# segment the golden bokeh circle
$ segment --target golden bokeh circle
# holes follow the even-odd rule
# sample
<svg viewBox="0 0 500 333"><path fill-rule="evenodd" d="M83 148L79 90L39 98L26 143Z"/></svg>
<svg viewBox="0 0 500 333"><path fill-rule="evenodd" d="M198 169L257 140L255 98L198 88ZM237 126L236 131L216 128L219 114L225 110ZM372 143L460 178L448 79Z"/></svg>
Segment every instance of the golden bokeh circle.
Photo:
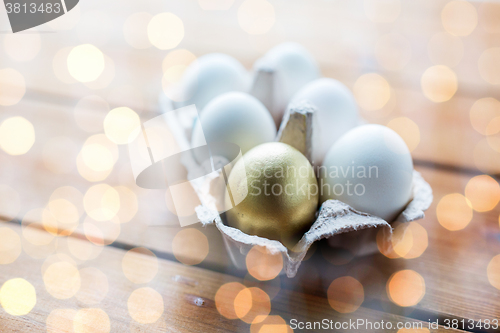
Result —
<svg viewBox="0 0 500 333"><path fill-rule="evenodd" d="M238 317L235 310L235 300L239 293L243 290L247 289L243 284L236 282L229 282L221 286L217 291L215 297L215 305L219 313L223 316L228 319L237 319Z"/></svg>
<svg viewBox="0 0 500 333"><path fill-rule="evenodd" d="M192 228L187 228L179 231L174 238L172 242L172 251L177 260L186 265L196 265L200 263L205 259L209 252L209 245L207 237L199 230Z"/></svg>
<svg viewBox="0 0 500 333"><path fill-rule="evenodd" d="M269 314L271 310L271 303L269 295L264 291L257 287L252 287L244 289L237 294L234 301L234 306L237 317L247 324L255 323L264 320ZM248 292L244 291L248 289Z"/></svg>
<svg viewBox="0 0 500 333"><path fill-rule="evenodd" d="M500 255L496 255L498 256L493 257L489 263L487 267L487 277L490 284L495 288L500 290Z"/></svg>
<svg viewBox="0 0 500 333"><path fill-rule="evenodd" d="M89 188L85 194L83 200L85 211L88 215L88 216L97 221L105 221L110 220L116 216L120 208L120 197L118 193L114 188L107 184L98 184Z"/></svg>
<svg viewBox="0 0 500 333"><path fill-rule="evenodd" d="M0 303L4 310L11 315L18 316L26 315L33 309L36 304L37 299L36 295L36 291L32 284L21 278L14 278L5 282L0 289Z"/></svg>
<svg viewBox="0 0 500 333"><path fill-rule="evenodd" d="M424 278L419 274L412 270L402 270L393 274L389 279L387 283L387 293L392 302L402 307L414 306L420 302L424 296L426 291Z"/></svg>
<svg viewBox="0 0 500 333"><path fill-rule="evenodd" d="M247 253L246 258L246 266L249 273L252 276L256 279L262 281L272 280L272 279L276 278L283 268L283 257L281 253L271 254L266 248L256 245Z"/></svg>
<svg viewBox="0 0 500 333"><path fill-rule="evenodd" d="M105 311L99 308L85 308L78 310L74 317L73 322L73 329L74 333L109 333L111 329L111 323L109 317Z"/></svg>
<svg viewBox="0 0 500 333"><path fill-rule="evenodd" d="M35 142L35 131L31 122L25 118L20 116L14 116L4 120L0 126L0 148L10 155L22 155L27 153L32 147Z"/></svg>
<svg viewBox="0 0 500 333"><path fill-rule="evenodd" d="M80 288L79 289L75 296L81 302L88 305L94 305L99 303L106 297L109 290L109 285L107 276L102 271L97 268L93 267L86 267L79 271L81 282Z"/></svg>
<svg viewBox="0 0 500 333"><path fill-rule="evenodd" d="M148 23L147 30L148 37L151 44L161 50L167 50L177 47L184 37L184 25L181 19L177 16L171 13L161 13L154 16Z"/></svg>
<svg viewBox="0 0 500 333"><path fill-rule="evenodd" d="M458 88L458 81L455 72L448 67L443 65L437 65L428 68L423 74L421 78L421 86L424 96L436 103L444 102L450 100L455 94Z"/></svg>
<svg viewBox="0 0 500 333"><path fill-rule="evenodd" d="M343 313L351 313L356 311L360 307L364 300L364 289L362 284L356 279L350 276L343 276L345 277L340 277L334 280L330 285L327 292L328 297L328 301L331 307L338 312Z"/></svg>
<svg viewBox="0 0 500 333"><path fill-rule="evenodd" d="M73 320L77 313L77 310L73 309L55 309L48 315L46 321L46 325L47 333L73 332Z"/></svg>
<svg viewBox="0 0 500 333"><path fill-rule="evenodd" d="M120 107L112 110L107 114L104 120L104 131L107 137L113 142L117 144L127 144L133 141L141 131L141 123L138 114L131 109L126 107Z"/></svg>
<svg viewBox="0 0 500 333"><path fill-rule="evenodd" d="M123 272L127 279L136 284L141 284L150 282L156 275L158 271L158 262L157 258L154 253L147 249L142 247L138 247L127 251L122 260L122 268Z"/></svg>
<svg viewBox="0 0 500 333"><path fill-rule="evenodd" d="M500 84L500 47L495 47L484 50L479 58L478 63L478 67L480 75L485 81L491 84L496 85Z"/></svg>
<svg viewBox="0 0 500 333"><path fill-rule="evenodd" d="M500 127L495 125L498 120L495 119L500 119L500 101L494 98L490 97L485 97L487 98L482 98L475 101L470 110L470 121L473 128L478 132L484 135L489 135L496 134L496 131L500 130Z"/></svg>
<svg viewBox="0 0 500 333"><path fill-rule="evenodd" d="M467 36L471 34L477 26L478 20L477 12L475 6L468 2L463 0L451 0L443 8L441 12L441 19L444 29L449 33L456 36Z"/></svg>
<svg viewBox="0 0 500 333"><path fill-rule="evenodd" d="M105 61L103 53L95 46L91 44L85 44L74 47L67 56L67 65L69 73L76 80L83 83L95 81L103 72L105 68Z"/></svg>
<svg viewBox="0 0 500 333"><path fill-rule="evenodd" d="M128 299L127 303L130 316L136 321L143 324L152 323L156 322L162 315L164 310L164 304L162 296L158 292L153 289L148 287L145 287L134 290Z"/></svg>
<svg viewBox="0 0 500 333"><path fill-rule="evenodd" d="M359 77L353 85L353 93L360 107L368 111L374 111L379 110L387 104L391 97L391 86L384 77L376 73L367 73Z"/></svg>
<svg viewBox="0 0 500 333"><path fill-rule="evenodd" d="M473 216L473 210L470 203L466 197L458 193L452 193L446 195L441 198L436 208L436 213L439 223L445 228L451 231L455 231L463 229L469 224Z"/></svg>
<svg viewBox="0 0 500 333"><path fill-rule="evenodd" d="M60 261L52 264L46 268L43 274L43 280L47 290L54 298L61 299L67 299L72 297L80 290L81 280L78 268L74 265L66 261Z"/></svg>
<svg viewBox="0 0 500 333"><path fill-rule="evenodd" d="M485 212L494 209L500 200L500 186L496 180L491 177L487 175L480 175L474 177L470 179L465 188L465 195L474 210L480 212Z"/></svg>
<svg viewBox="0 0 500 333"><path fill-rule="evenodd" d="M405 117L399 117L391 120L386 126L390 128L400 135L407 145L410 152L416 149L420 142L420 130L418 125L414 121L409 118Z"/></svg>

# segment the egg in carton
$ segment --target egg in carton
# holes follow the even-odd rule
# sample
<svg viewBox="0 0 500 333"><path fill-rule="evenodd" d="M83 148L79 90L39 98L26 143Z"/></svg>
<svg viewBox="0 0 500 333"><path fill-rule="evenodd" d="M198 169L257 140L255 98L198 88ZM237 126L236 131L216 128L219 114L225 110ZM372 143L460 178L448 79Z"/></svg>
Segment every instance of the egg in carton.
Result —
<svg viewBox="0 0 500 333"><path fill-rule="evenodd" d="M224 179L235 164L236 160L229 162L226 157L214 156L214 166L199 165L195 158L188 158L181 161L189 172L201 175L200 168L206 168L208 173L214 169L221 170L200 182L194 182L193 187L202 204L196 208L197 217L205 226L214 225L220 231L226 247L234 265L238 268L245 269L245 257L253 246L265 247L270 254L282 254L284 261L284 271L288 277L294 277L308 250L314 242L327 238L330 245L339 248L344 248L357 257L378 252L377 234L382 235L385 248L380 250L390 251L393 243L393 226L397 223L406 224L424 217L424 212L432 203L432 190L418 172L414 171L411 178L411 196L401 213L387 221L374 215L359 211L339 200L326 200L317 211L314 222L293 248L287 247L279 241L245 233L236 228L229 226L222 211L227 210L224 197L227 185ZM314 95L318 90L332 88L339 89L337 81L330 79L320 79L300 90L295 101L285 112L275 141L288 144L302 153L314 165L320 164L326 153L324 146L329 146L340 137L340 133L319 133L319 122L326 119L321 119L315 104L321 104ZM260 61L256 64L253 85L249 92L260 100L272 113L275 121L279 118L282 107L278 102L282 99L275 97L284 93L277 88L276 81L281 81L273 63L268 61ZM169 125L176 128L177 140L189 146L189 139L191 135L193 114L177 113L178 117L169 121ZM355 116L346 117L342 117L343 126L348 128L364 123ZM173 110L172 106L166 98L161 101L164 110ZM341 101L349 106L351 101ZM329 142L325 143L324 137L328 137ZM222 169L227 173L223 178ZM308 97L316 103L311 103Z"/></svg>

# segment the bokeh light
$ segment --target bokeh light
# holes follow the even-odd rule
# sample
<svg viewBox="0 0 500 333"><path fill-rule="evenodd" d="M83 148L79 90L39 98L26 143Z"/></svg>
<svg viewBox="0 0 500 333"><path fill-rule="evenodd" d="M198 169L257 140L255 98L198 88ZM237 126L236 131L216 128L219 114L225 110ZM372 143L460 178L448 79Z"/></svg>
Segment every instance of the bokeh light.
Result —
<svg viewBox="0 0 500 333"><path fill-rule="evenodd" d="M382 36L378 39L374 50L376 59L384 69L395 71L403 69L411 60L412 52L411 44L403 35L395 33L391 33Z"/></svg>
<svg viewBox="0 0 500 333"><path fill-rule="evenodd" d="M46 325L47 333L73 332L73 320L76 315L77 310L73 309L56 309L51 311L51 312L47 317L46 321Z"/></svg>
<svg viewBox="0 0 500 333"><path fill-rule="evenodd" d="M419 303L424 296L426 291L424 278L419 274L412 270L402 270L393 274L389 279L387 283L387 293L392 302L400 306L405 307L413 306Z"/></svg>
<svg viewBox="0 0 500 333"><path fill-rule="evenodd" d="M107 137L116 144L128 144L134 140L140 132L141 125L139 116L132 109L125 107L120 107L112 110L107 114L104 120L104 130Z"/></svg>
<svg viewBox="0 0 500 333"><path fill-rule="evenodd" d="M82 261L92 260L98 257L103 250L103 246L96 246L91 242L74 237L69 237L65 240L67 240L67 247L70 254L74 257Z"/></svg>
<svg viewBox="0 0 500 333"><path fill-rule="evenodd" d="M391 87L385 78L376 73L368 73L359 77L354 84L353 91L355 97L360 107L368 111L374 111L383 108L389 100L391 96Z"/></svg>
<svg viewBox="0 0 500 333"><path fill-rule="evenodd" d="M494 140L495 138L488 137L481 140L476 144L474 148L473 155L474 163L477 168L484 173L489 174L494 174L499 172L500 160L500 155L498 151L500 147L497 146L498 140Z"/></svg>
<svg viewBox="0 0 500 333"><path fill-rule="evenodd" d="M105 66L104 55L98 48L90 44L84 44L74 47L69 53L67 59L67 65L70 75L79 82L90 82L95 80L103 73Z"/></svg>
<svg viewBox="0 0 500 333"><path fill-rule="evenodd" d="M0 106L9 106L17 104L21 100L25 94L26 90L26 83L23 75L16 70L11 68L4 68L0 70Z"/></svg>
<svg viewBox="0 0 500 333"><path fill-rule="evenodd" d="M399 117L391 120L386 126L390 128L400 135L405 142L408 147L411 152L416 149L420 142L420 133L419 126L412 120L406 117Z"/></svg>
<svg viewBox="0 0 500 333"><path fill-rule="evenodd" d="M130 316L136 321L144 324L148 323L152 323L156 321L162 316L164 309L164 304L162 296L158 292L153 289L148 287L145 287L134 290L128 299L127 305Z"/></svg>
<svg viewBox="0 0 500 333"><path fill-rule="evenodd" d="M192 228L189 228L178 231L172 242L172 251L177 260L186 265L196 265L202 262L208 254L209 250L209 244L206 236L199 230Z"/></svg>
<svg viewBox="0 0 500 333"><path fill-rule="evenodd" d="M479 22L482 27L486 32L491 33L500 33L500 22L497 17L500 17L500 4L496 2L482 2L479 7L478 12L479 18Z"/></svg>
<svg viewBox="0 0 500 333"><path fill-rule="evenodd" d="M147 249L142 247L138 247L130 250L125 254L122 260L122 268L123 272L127 279L136 284L141 284L150 282L156 275L158 271L158 260L153 252Z"/></svg>
<svg viewBox="0 0 500 333"><path fill-rule="evenodd" d="M351 313L356 311L360 307L364 300L364 289L362 284L354 278L349 276L345 276L336 279L331 283L327 291L328 301L331 307L338 312L343 313Z"/></svg>
<svg viewBox="0 0 500 333"><path fill-rule="evenodd" d="M150 41L149 41L147 32L148 30L148 25L153 16L149 13L145 12L138 12L134 13L127 18L123 26L123 34L126 42L131 46L136 49L146 49L152 46Z"/></svg>
<svg viewBox="0 0 500 333"><path fill-rule="evenodd" d="M462 40L458 37L450 34L446 32L439 32L432 36L428 44L428 54L431 61L436 65L444 65L450 67L454 67L458 65L463 58L464 50L464 46Z"/></svg>
<svg viewBox="0 0 500 333"><path fill-rule="evenodd" d="M436 213L439 223L445 228L451 231L454 231L463 229L472 221L473 211L471 204L466 197L458 193L451 193L453 194L448 194L441 198L436 208Z"/></svg>
<svg viewBox="0 0 500 333"><path fill-rule="evenodd" d="M78 291L81 284L81 280L79 272L76 266L66 261L60 261L54 263L47 267L43 275L43 279L46 289L54 298L61 299L67 299L73 297Z"/></svg>
<svg viewBox="0 0 500 333"><path fill-rule="evenodd" d="M470 35L477 25L478 19L477 12L475 6L466 1L460 0L454 0L447 3L443 8L441 14L441 19L444 29L449 33L456 36L466 36Z"/></svg>
<svg viewBox="0 0 500 333"><path fill-rule="evenodd" d="M76 298L81 302L88 305L94 305L100 303L107 295L109 288L107 275L97 268L93 267L86 267L79 271L81 282L80 288L76 294Z"/></svg>
<svg viewBox="0 0 500 333"><path fill-rule="evenodd" d="M401 223L394 227L393 234L391 239L393 251L396 257L404 257L410 250L413 246L413 239L411 231L407 230L408 224Z"/></svg>
<svg viewBox="0 0 500 333"><path fill-rule="evenodd" d="M104 69L103 71L96 80L88 82L84 82L85 86L93 90L97 90L107 88L111 84L115 77L116 72L115 67L114 61L108 56L104 54Z"/></svg>
<svg viewBox="0 0 500 333"><path fill-rule="evenodd" d="M31 148L35 142L35 131L33 126L30 121L20 116L5 119L0 126L0 147L7 153L11 155L21 155L27 153Z"/></svg>
<svg viewBox="0 0 500 333"><path fill-rule="evenodd" d="M423 93L429 100L438 103L447 101L451 99L457 91L458 87L457 77L454 71L449 68L449 67L441 65L437 65L428 68L423 74L421 78L421 85Z"/></svg>
<svg viewBox="0 0 500 333"><path fill-rule="evenodd" d="M32 284L21 278L14 278L5 282L0 289L0 303L4 310L11 315L18 316L26 315L33 309L36 304L37 299L36 295L36 291Z"/></svg>
<svg viewBox="0 0 500 333"><path fill-rule="evenodd" d="M184 25L181 19L177 16L171 13L160 13L153 17L148 24L147 28L147 32L150 43L161 50L167 50L177 47L184 37Z"/></svg>
<svg viewBox="0 0 500 333"><path fill-rule="evenodd" d="M487 277L490 284L494 287L500 290L500 255L496 255L498 256L493 257L489 263L487 267Z"/></svg>
<svg viewBox="0 0 500 333"><path fill-rule="evenodd" d="M67 236L71 234L76 228L83 213L83 208L82 203L83 197L82 193L75 188L70 186L65 186L57 189L51 194L47 208L42 215L42 223L45 230L54 235Z"/></svg>
<svg viewBox="0 0 500 333"><path fill-rule="evenodd" d="M16 232L11 229L7 227L0 227L0 265L4 265L9 264L13 262L18 258L22 251L21 240L19 236Z"/></svg>
<svg viewBox="0 0 500 333"><path fill-rule="evenodd" d="M93 219L88 215L83 222L83 231L86 238L91 242L96 245L101 246L109 245L118 239L121 231L121 225L119 220L117 216L116 216L109 220L101 221L97 221Z"/></svg>
<svg viewBox="0 0 500 333"><path fill-rule="evenodd" d="M221 286L217 291L215 297L215 304L218 311L221 315L228 319L237 319L238 317L235 310L235 300L239 293L247 288L243 284L236 282L230 282Z"/></svg>
<svg viewBox="0 0 500 333"><path fill-rule="evenodd" d="M109 317L105 311L99 308L84 308L79 310L75 315L73 321L73 327L74 333L110 333L111 325Z"/></svg>
<svg viewBox="0 0 500 333"><path fill-rule="evenodd" d="M242 318L246 315L247 315L250 310L252 306L252 294L250 289L248 288L244 288L246 289L241 290L236 296L234 300L234 307L235 313L238 318Z"/></svg>
<svg viewBox="0 0 500 333"><path fill-rule="evenodd" d="M264 318L260 317L257 317L255 322L252 323L250 329L250 333L293 333L292 329L282 317L278 315L269 315Z"/></svg>
<svg viewBox="0 0 500 333"><path fill-rule="evenodd" d="M107 178L111 172L119 156L119 150L115 143L110 140L103 134L97 134L88 138L83 145L81 151L77 156L76 163L79 174L88 181L95 182L101 181Z"/></svg>
<svg viewBox="0 0 500 333"><path fill-rule="evenodd" d="M369 20L375 23L389 23L395 21L399 17L401 10L401 0L364 0L364 9L365 13Z"/></svg>
<svg viewBox="0 0 500 333"><path fill-rule="evenodd" d="M244 0L238 9L238 22L241 28L247 33L251 35L261 35L266 33L275 25L275 10L273 5L266 0Z"/></svg>
<svg viewBox="0 0 500 333"><path fill-rule="evenodd" d="M258 322L264 320L266 316L270 313L271 309L271 305L270 298L265 291L257 287L252 287L241 290L236 296L234 301L234 305L236 316L243 321L249 324Z"/></svg>
<svg viewBox="0 0 500 333"><path fill-rule="evenodd" d="M500 186L496 180L491 177L487 175L480 175L474 177L470 179L466 186L465 191L465 195L474 210L480 212L484 212L489 211L496 207L496 206L500 200Z"/></svg>
<svg viewBox="0 0 500 333"><path fill-rule="evenodd" d="M116 216L120 208L120 198L118 192L114 188L107 184L100 184L90 187L86 192L83 200L85 211L91 218L97 221L103 221L110 220Z"/></svg>
<svg viewBox="0 0 500 333"><path fill-rule="evenodd" d="M412 240L412 246L406 253L403 257L406 259L413 259L419 257L424 253L428 246L428 234L425 228L417 222L410 222L406 232L411 236Z"/></svg>
<svg viewBox="0 0 500 333"><path fill-rule="evenodd" d="M484 135L488 135L495 134L498 126L495 126L496 120L500 115L500 103L497 99L490 97L485 97L487 98L482 98L475 101L470 110L470 121L474 129L478 132Z"/></svg>
<svg viewBox="0 0 500 333"><path fill-rule="evenodd" d="M478 63L479 72L482 78L487 82L495 85L500 84L500 47L495 47L484 50L479 58Z"/></svg>
<svg viewBox="0 0 500 333"><path fill-rule="evenodd" d="M4 49L6 54L13 60L17 62L26 62L34 59L40 51L41 47L41 39L39 33L33 32L29 34L6 34L4 37Z"/></svg>
<svg viewBox="0 0 500 333"><path fill-rule="evenodd" d="M251 250L247 253L246 258L246 266L249 273L252 276L256 279L262 281L271 280L275 278L281 271L283 267L283 258L281 253L271 254L266 248L259 246L253 246Z"/></svg>

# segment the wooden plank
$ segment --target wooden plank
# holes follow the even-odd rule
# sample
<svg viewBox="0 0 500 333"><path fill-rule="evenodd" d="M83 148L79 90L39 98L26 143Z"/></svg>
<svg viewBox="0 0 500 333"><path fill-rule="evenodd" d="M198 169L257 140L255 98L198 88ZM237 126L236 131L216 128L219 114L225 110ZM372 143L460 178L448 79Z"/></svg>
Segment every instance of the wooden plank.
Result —
<svg viewBox="0 0 500 333"><path fill-rule="evenodd" d="M45 329L49 314L58 309L70 309L65 322L60 320L56 326L65 324L71 326L76 319L70 315L72 310L78 311L89 308L104 310L109 318L111 332L163 332L167 331L186 332L237 332L248 331L249 325L239 320L229 320L219 315L214 301L216 292L226 282L244 282L240 279L212 271L163 260L152 260L150 256L138 255L135 260L135 264L141 263L141 270L147 270L149 265L158 267L157 273L149 283L135 284L126 278L122 270L122 261L126 252L115 248L105 247L97 258L89 261L80 261L73 257L80 272L91 267L99 270L106 276L109 289L101 302L91 305L83 303L80 295L66 299L56 299L49 293L50 283L44 285L42 271L47 272L47 265L41 260L32 258L23 252L13 263L4 266L0 273L0 280L2 284L9 279L23 277L35 287L37 298L36 305L30 313L24 316L14 317L0 309L1 332L38 332ZM293 318L302 321L320 321L324 319L342 322L361 318L373 322L383 320L396 326L397 322L414 322L414 320L400 316L381 312L361 307L356 312L344 315L332 310L325 298L281 289L272 302L272 315L280 315L288 322ZM164 305L162 316L156 322L149 324L140 324L132 320L129 299L133 291L145 287L152 288L161 295ZM88 323L93 332L106 327L101 323L94 321ZM12 224L0 223L0 227L6 227L21 234L20 227ZM145 299L142 305L147 308L153 300ZM62 259L64 254L69 254L61 248L57 252ZM448 331L441 327L433 332L443 332ZM96 291L88 289L89 294ZM49 323L55 323L52 317ZM94 281L94 286L100 285ZM360 331L374 331L362 329Z"/></svg>
<svg viewBox="0 0 500 333"><path fill-rule="evenodd" d="M470 317L480 319L482 315L495 316L499 310L498 291L489 284L486 278L486 267L493 256L500 253L500 248L494 235L498 234L498 208L489 213L475 214L470 226L463 231L451 232L440 226L436 218L435 207L439 199L446 194L456 192L463 193L464 186L471 177L449 172L419 168L434 189L436 199L425 220L419 221L426 229L429 235L429 248L420 258L409 260L390 260L380 256L366 258L344 267L334 266L321 261L315 264L307 262L301 269L298 277L290 281L283 279L283 285L290 289L300 290L305 289L308 293L324 295L329 284L336 276L349 273L363 263L380 271L381 279L375 284L374 293L368 293L368 297L388 303L384 285L392 273L403 268L413 269L423 276L427 285L427 293L417 308L459 317ZM45 208L53 191L59 187L71 185L83 193L93 184L78 175L74 167L70 174L55 175L43 165L43 150L48 139L61 136L71 137L79 145L89 135L76 127L72 115L62 107L57 105L32 103L26 101L15 107L13 111L22 112L35 126L37 140L30 152L21 156L9 156L2 152L3 163L0 184L8 184L19 193L22 204L17 218L22 218L30 209ZM173 257L172 242L180 227L166 206L163 192L158 190L143 190L135 186L128 165L128 155L124 147L120 147L120 156L115 169L105 181L113 186L126 185L137 194L139 202L138 214L129 222L122 225L116 241L133 246L144 246L164 254L169 257ZM210 251L203 264L221 269L228 266L229 260L219 233L215 228L195 226L209 239ZM169 227L150 227L149 224L163 224ZM84 235L82 222L76 232ZM8 218L8 206L0 214ZM60 159L75 158L61 154ZM315 283L316 275L321 276L321 281ZM14 114L9 112L4 117Z"/></svg>

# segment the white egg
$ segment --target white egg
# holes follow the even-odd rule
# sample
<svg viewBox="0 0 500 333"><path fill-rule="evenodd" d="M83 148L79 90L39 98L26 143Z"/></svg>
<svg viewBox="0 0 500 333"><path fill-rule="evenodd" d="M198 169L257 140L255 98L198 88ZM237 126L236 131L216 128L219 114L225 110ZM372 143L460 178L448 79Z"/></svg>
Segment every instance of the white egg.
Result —
<svg viewBox="0 0 500 333"><path fill-rule="evenodd" d="M358 109L353 95L349 89L339 81L329 78L322 78L309 83L293 96L291 104L306 100L317 108L317 114L314 126L313 149L313 160L315 165L320 165L324 158L328 150L337 139L352 128L358 125L359 120L358 113Z"/></svg>
<svg viewBox="0 0 500 333"><path fill-rule="evenodd" d="M271 67L275 72L276 78L274 82L274 93L273 110L270 110L278 124L282 117L288 103L294 94L302 87L309 82L314 80L320 77L320 72L315 60L307 50L299 44L291 42L287 42L278 45L268 51L260 61Z"/></svg>
<svg viewBox="0 0 500 333"><path fill-rule="evenodd" d="M250 78L248 73L242 65L235 59L228 55L217 53L212 53L200 57L189 66L183 75L180 86L185 100L178 106L195 104L200 112L210 100L224 93L234 91L247 91L250 83Z"/></svg>
<svg viewBox="0 0 500 333"><path fill-rule="evenodd" d="M243 154L254 147L263 143L274 141L276 134L276 129L275 124L269 112L261 102L249 94L237 92L230 92L217 97L207 104L200 116L200 120L195 124L192 137L192 147L199 147L205 142L204 137L208 144L218 142L228 142L236 144L239 146ZM222 156L228 159L234 158L229 151L225 151L220 147L216 147L210 146L212 156ZM198 154L195 150L195 157L198 162L202 164L204 158L202 154Z"/></svg>
<svg viewBox="0 0 500 333"><path fill-rule="evenodd" d="M322 166L319 170L322 202L328 199L336 199L348 204L356 210L377 216L389 222L393 221L408 203L412 195L412 183L413 163L409 150L401 137L396 132L384 126L371 124L357 127L344 135L331 147L326 156Z"/></svg>

